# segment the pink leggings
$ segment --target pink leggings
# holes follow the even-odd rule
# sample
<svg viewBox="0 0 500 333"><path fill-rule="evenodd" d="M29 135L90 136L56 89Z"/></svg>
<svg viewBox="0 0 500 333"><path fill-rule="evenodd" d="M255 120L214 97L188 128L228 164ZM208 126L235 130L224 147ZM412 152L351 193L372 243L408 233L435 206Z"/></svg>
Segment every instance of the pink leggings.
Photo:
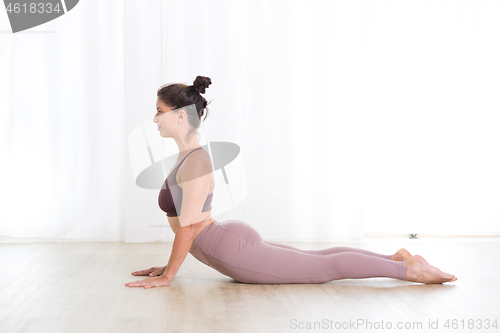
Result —
<svg viewBox="0 0 500 333"><path fill-rule="evenodd" d="M259 233L247 223L239 220L230 220L219 222L214 220L212 224L206 227L196 238L189 252L198 260L225 275L243 283L268 284L326 283L333 280L384 277L406 280L407 274L407 266L405 262L394 261L390 260L390 256L350 247L335 247L319 250L305 250L263 240Z"/></svg>

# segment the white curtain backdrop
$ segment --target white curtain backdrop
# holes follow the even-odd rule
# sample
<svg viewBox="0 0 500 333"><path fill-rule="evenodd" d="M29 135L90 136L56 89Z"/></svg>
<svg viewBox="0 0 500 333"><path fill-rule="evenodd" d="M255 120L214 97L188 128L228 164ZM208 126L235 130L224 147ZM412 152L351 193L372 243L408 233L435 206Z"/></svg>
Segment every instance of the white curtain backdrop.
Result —
<svg viewBox="0 0 500 333"><path fill-rule="evenodd" d="M199 75L211 77L212 83L204 97L210 102L208 116L200 131L209 142L230 142L239 146L247 193L243 201L230 209L222 209L224 183L217 177L213 214L215 220L241 219L255 227L265 239L289 241L361 240L364 236L394 234L403 238L412 233L446 236L500 234L500 100L500 3L496 1L183 1L151 0L147 2L83 0L64 16L24 32L12 34L6 12L0 10L0 239L4 241L111 241L143 242L174 239L164 212L158 208L158 189L147 189L137 185L131 146L132 133L153 126L157 88L164 83L191 83ZM174 140L156 137L166 148L176 148Z"/></svg>

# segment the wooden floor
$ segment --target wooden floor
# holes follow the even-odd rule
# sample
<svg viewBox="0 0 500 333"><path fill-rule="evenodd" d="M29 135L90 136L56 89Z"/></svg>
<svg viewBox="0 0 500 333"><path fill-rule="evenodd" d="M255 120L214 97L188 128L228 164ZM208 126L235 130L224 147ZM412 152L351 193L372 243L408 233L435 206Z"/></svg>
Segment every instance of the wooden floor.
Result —
<svg viewBox="0 0 500 333"><path fill-rule="evenodd" d="M123 283L143 279L130 275L133 271L166 264L170 254L172 243L46 243L0 244L0 332L121 332L289 332L306 331L377 332L389 331L398 332L491 332L500 330L500 283L498 265L500 261L500 238L369 239L359 242L313 243L285 243L303 249L318 249L335 246L350 246L390 255L403 246L413 254L422 255L430 264L458 277L457 282L438 285L428 285L386 278L346 279L321 284L267 285L255 285L239 283L202 264L189 254L170 287L146 289L125 287ZM499 327L486 330L487 320ZM429 322L439 325L436 329L429 329ZM444 326L449 318L450 329ZM397 328L398 323L408 328ZM480 322L484 329L478 329Z"/></svg>

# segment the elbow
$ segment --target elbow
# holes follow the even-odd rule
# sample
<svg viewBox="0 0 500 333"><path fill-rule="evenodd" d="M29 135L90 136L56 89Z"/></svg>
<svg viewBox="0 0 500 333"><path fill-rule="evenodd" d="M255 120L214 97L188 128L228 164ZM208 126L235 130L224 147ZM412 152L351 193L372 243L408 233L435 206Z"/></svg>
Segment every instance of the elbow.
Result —
<svg viewBox="0 0 500 333"><path fill-rule="evenodd" d="M183 226L180 226L178 227L177 232L178 233L184 238L190 239L194 239L194 237L196 233L196 228L193 224L182 227Z"/></svg>

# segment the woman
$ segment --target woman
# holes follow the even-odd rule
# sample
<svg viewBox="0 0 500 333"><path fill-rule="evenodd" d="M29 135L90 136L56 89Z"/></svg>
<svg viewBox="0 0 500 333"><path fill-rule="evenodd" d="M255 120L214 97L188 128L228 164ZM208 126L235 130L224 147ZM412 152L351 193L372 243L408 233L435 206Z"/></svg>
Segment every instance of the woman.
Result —
<svg viewBox="0 0 500 333"><path fill-rule="evenodd" d="M180 153L176 164L162 186L159 197L160 208L166 212L171 227L175 235L172 252L168 264L162 267L153 267L145 270L133 272L135 276L151 276L143 280L126 283L125 286L150 288L169 285L189 252L200 261L223 274L243 283L271 284L294 283L320 283L347 278L354 279L377 277L386 277L415 282L428 283L452 282L458 279L453 275L445 273L427 263L424 258L418 255L412 256L404 247L392 255L385 255L351 247L334 247L321 250L305 250L263 240L259 233L248 224L240 220L216 221L211 217L211 202L215 185L210 157L200 144L197 138L196 133L208 102L201 96L212 82L209 78L198 76L191 87L180 83L160 87L157 93L157 113L153 120L157 125L161 136L167 138L171 137L176 141Z"/></svg>

